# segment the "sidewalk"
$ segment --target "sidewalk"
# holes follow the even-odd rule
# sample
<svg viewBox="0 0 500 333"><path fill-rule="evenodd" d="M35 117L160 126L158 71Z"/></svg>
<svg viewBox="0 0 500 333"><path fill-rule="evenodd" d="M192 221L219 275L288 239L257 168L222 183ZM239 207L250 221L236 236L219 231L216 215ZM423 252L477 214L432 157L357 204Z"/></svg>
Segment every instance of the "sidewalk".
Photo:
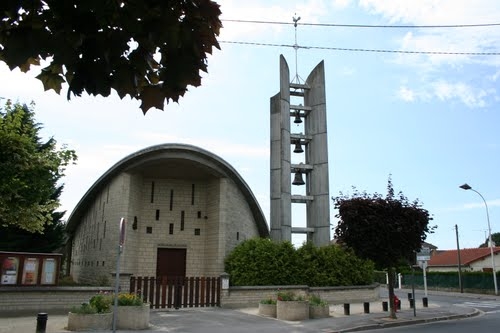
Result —
<svg viewBox="0 0 500 333"><path fill-rule="evenodd" d="M402 310L397 312L397 319L389 319L389 312L382 312L382 301L370 303L370 313L365 315L362 303L350 305L350 316L344 315L344 305L331 305L330 310L330 318L314 319L298 322L283 321L258 315L258 308L239 309L235 310L218 308L193 308L177 310L151 310L150 329L138 331L116 331L122 333L144 333L155 332L191 333L248 332L281 332L285 333L300 332L352 332L361 330L400 326L442 320L465 318L480 314L478 310L470 308L455 306L440 306L430 302L428 308L423 308L418 303L415 317L413 310L408 307L408 303L403 301ZM31 317L20 317L0 318L0 333L34 333L36 328L36 313ZM64 329L67 324L67 315L53 315L49 314L45 333L54 333L71 332Z"/></svg>

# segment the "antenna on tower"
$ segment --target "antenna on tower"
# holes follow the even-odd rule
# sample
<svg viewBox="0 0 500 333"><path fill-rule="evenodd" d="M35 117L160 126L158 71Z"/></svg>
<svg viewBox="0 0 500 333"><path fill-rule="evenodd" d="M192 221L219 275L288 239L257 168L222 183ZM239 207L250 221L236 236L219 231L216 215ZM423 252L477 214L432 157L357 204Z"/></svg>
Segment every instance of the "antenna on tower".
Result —
<svg viewBox="0 0 500 333"><path fill-rule="evenodd" d="M295 35L295 43L293 46L293 47L295 51L295 66L296 72L295 76L292 81L293 82L300 84L301 82L300 83L301 79L303 81L298 74L298 50L300 47L297 43L297 23L301 18L299 15L297 18L296 12L292 19L294 23Z"/></svg>

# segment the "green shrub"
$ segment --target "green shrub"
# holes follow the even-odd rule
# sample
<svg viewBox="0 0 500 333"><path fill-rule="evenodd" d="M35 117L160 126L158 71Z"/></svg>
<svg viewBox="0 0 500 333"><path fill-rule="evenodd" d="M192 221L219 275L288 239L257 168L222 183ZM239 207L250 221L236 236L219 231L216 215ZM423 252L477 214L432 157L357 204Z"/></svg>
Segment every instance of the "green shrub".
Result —
<svg viewBox="0 0 500 333"><path fill-rule="evenodd" d="M276 300L272 298L265 298L267 299L263 299L259 302L262 304L269 304L271 305L276 304Z"/></svg>
<svg viewBox="0 0 500 333"><path fill-rule="evenodd" d="M257 238L244 241L240 244L226 257L225 264L225 269L231 276L230 280L232 285L247 285L251 286L264 285L289 285L298 284L298 274L297 255L295 250L290 242L274 242L269 239Z"/></svg>
<svg viewBox="0 0 500 333"><path fill-rule="evenodd" d="M315 306L320 306L324 307L329 305L327 301L321 299L320 296L316 295L310 295L309 297L309 301L310 305Z"/></svg>
<svg viewBox="0 0 500 333"><path fill-rule="evenodd" d="M296 300L296 297L294 293L290 291L278 291L277 294L277 300L282 301L292 301Z"/></svg>
<svg viewBox="0 0 500 333"><path fill-rule="evenodd" d="M120 293L118 296L118 305L121 306L139 306L144 304L144 303L140 296L136 294L132 293Z"/></svg>
<svg viewBox="0 0 500 333"><path fill-rule="evenodd" d="M317 247L310 243L306 243L296 250L290 242L274 242L269 239L256 238L247 240L238 245L225 259L225 271L231 275L230 281L233 286L285 285L331 286L372 284L374 266L372 262L358 258L353 251L343 249L336 245Z"/></svg>
<svg viewBox="0 0 500 333"><path fill-rule="evenodd" d="M72 307L70 311L70 312L80 314L94 314L98 313L97 309L88 303L83 303L78 307Z"/></svg>
<svg viewBox="0 0 500 333"><path fill-rule="evenodd" d="M110 294L104 294L100 293L100 294L95 295L90 299L89 304L96 309L98 313L111 312L112 298Z"/></svg>

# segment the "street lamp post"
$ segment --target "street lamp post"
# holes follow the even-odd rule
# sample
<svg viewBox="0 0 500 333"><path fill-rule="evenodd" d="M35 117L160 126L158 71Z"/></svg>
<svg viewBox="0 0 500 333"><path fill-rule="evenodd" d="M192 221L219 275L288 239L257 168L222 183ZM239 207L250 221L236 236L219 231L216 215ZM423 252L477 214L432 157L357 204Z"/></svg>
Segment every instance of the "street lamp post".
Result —
<svg viewBox="0 0 500 333"><path fill-rule="evenodd" d="M491 236L491 229L489 217L488 207L486 201L482 195L477 191L472 188L472 187L465 183L459 187L465 190L470 190L478 194L482 199L484 203L486 208L486 212L488 227L488 237L491 256L493 275L493 279L494 285L495 295L498 295L498 291L496 275L496 271L494 255L493 244Z"/></svg>

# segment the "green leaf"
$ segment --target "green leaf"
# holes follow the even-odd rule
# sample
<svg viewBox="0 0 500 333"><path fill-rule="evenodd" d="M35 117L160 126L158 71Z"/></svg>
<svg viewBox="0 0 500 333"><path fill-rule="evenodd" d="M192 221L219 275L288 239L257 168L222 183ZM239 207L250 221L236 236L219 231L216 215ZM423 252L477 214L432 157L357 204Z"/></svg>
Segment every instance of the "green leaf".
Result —
<svg viewBox="0 0 500 333"><path fill-rule="evenodd" d="M164 103L165 99L165 95L162 92L161 88L158 86L151 86L143 88L140 98L142 102L140 107L145 115L150 108L154 107L158 109L163 110Z"/></svg>
<svg viewBox="0 0 500 333"><path fill-rule="evenodd" d="M65 81L62 75L53 73L49 71L45 70L42 70L42 71L36 78L43 82L45 92L46 91L52 89L57 93L59 94L61 89L62 83L66 82Z"/></svg>

